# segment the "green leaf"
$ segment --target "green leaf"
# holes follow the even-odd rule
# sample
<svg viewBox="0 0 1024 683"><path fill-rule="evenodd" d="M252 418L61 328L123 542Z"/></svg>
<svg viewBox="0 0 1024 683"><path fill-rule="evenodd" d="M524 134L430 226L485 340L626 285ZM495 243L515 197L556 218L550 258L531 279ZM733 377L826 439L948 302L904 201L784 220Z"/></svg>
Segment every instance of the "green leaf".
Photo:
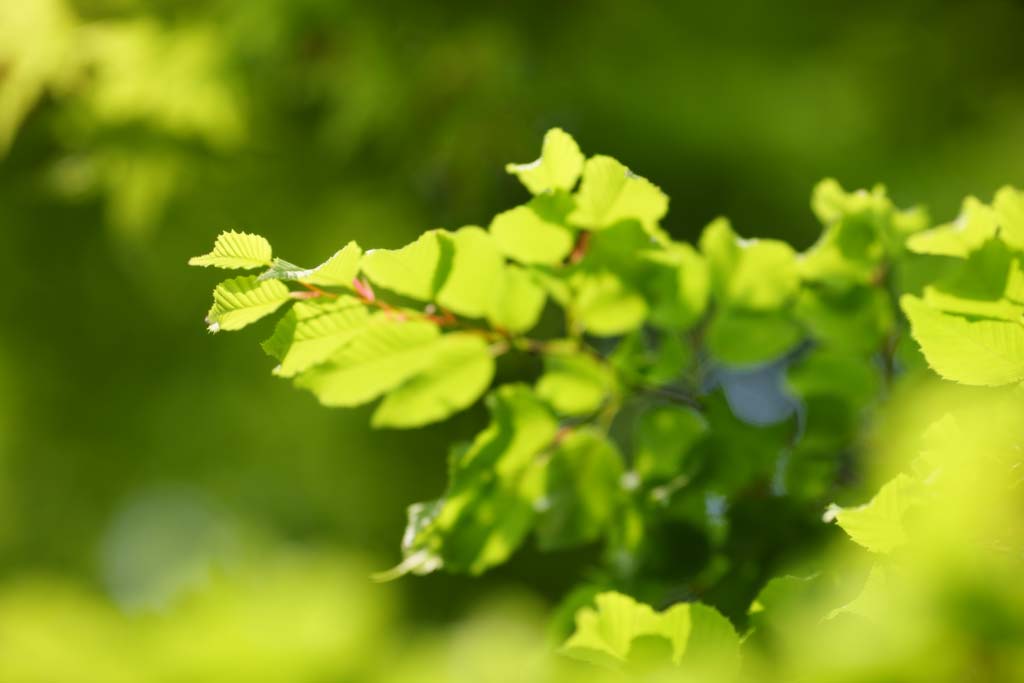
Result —
<svg viewBox="0 0 1024 683"><path fill-rule="evenodd" d="M544 363L545 371L539 380L536 388L537 394L562 415L587 415L597 411L616 390L616 383L614 375L609 367L589 354L570 348L544 353Z"/></svg>
<svg viewBox="0 0 1024 683"><path fill-rule="evenodd" d="M729 365L740 366L754 365L774 360L797 346L803 338L803 332L800 326L785 315L773 313L756 313L737 310L733 311L719 311L713 318L707 332L707 348L717 359Z"/></svg>
<svg viewBox="0 0 1024 683"><path fill-rule="evenodd" d="M188 264L192 266L213 267L227 269L251 269L269 267L272 261L272 247L266 239L257 235L232 231L220 233L216 240L213 250L205 255L191 258Z"/></svg>
<svg viewBox="0 0 1024 683"><path fill-rule="evenodd" d="M454 246L451 240L442 230L432 230L423 234L414 242L398 250L370 250L362 257L361 268L373 283L398 294L422 301L432 301L446 280L451 269L454 255Z"/></svg>
<svg viewBox="0 0 1024 683"><path fill-rule="evenodd" d="M297 386L312 391L324 405L349 407L366 403L393 389L432 364L435 358L436 340L441 335L436 325L421 321L397 321L379 313L346 345L342 347L325 362L301 374L295 381Z"/></svg>
<svg viewBox="0 0 1024 683"><path fill-rule="evenodd" d="M670 639L673 649L673 658L681 658L688 635L688 629L680 624L671 624L676 628L670 628L663 615L658 614L650 607L620 593L606 592L595 596L595 608L585 607L577 612L575 631L560 650L568 656L588 662L605 665L625 662L635 639L642 636L660 636ZM674 636L679 642L672 642Z"/></svg>
<svg viewBox="0 0 1024 683"><path fill-rule="evenodd" d="M1023 323L991 320L969 321L959 316L947 314L932 308L920 299L908 295L901 298L901 305L910 322L912 335L933 370L944 378L964 384L982 386L999 386L1024 381L1024 327Z"/></svg>
<svg viewBox="0 0 1024 683"><path fill-rule="evenodd" d="M468 226L449 235L454 248L454 254L450 272L437 296L437 303L457 313L473 318L482 318L489 311L495 290L503 284L505 261L490 235L480 227Z"/></svg>
<svg viewBox="0 0 1024 683"><path fill-rule="evenodd" d="M540 505L542 511L537 526L537 536L541 550L553 550L575 546L596 540L604 534L610 524L622 493L620 482L623 472L622 457L615 445L604 435L592 428L581 428L568 435L555 449L547 466L546 493Z"/></svg>
<svg viewBox="0 0 1024 683"><path fill-rule="evenodd" d="M352 283L358 274L362 255L362 250L356 242L350 241L345 247L337 252L325 262L312 270L309 274L301 279L305 282L316 286L352 288Z"/></svg>
<svg viewBox="0 0 1024 683"><path fill-rule="evenodd" d="M708 425L703 416L692 408L679 406L660 406L644 413L641 417L634 436L634 470L644 480L666 480L684 473L684 463L693 446L707 433Z"/></svg>
<svg viewBox="0 0 1024 683"><path fill-rule="evenodd" d="M642 330L638 330L624 337L616 347L610 359L617 371L627 378L629 382L657 386L673 382L692 364L694 357L693 349L679 335L669 332L650 334Z"/></svg>
<svg viewBox="0 0 1024 683"><path fill-rule="evenodd" d="M1017 250L1024 250L1024 191L1007 186L997 191L994 201L993 206L1000 229L1000 237L1009 245Z"/></svg>
<svg viewBox="0 0 1024 683"><path fill-rule="evenodd" d="M505 169L508 173L516 175L523 184L532 194L537 195L550 190L562 190L571 191L579 176L584 164L584 157L574 139L560 128L553 128L546 133L543 142L541 157L534 162L523 164L508 164Z"/></svg>
<svg viewBox="0 0 1024 683"><path fill-rule="evenodd" d="M684 330L693 326L701 319L708 305L710 294L710 271L705 259L689 244L672 243L669 247L663 250L647 252L641 255L649 262L656 264L655 274L647 279L650 293L649 298L654 302L650 315L650 323L667 329Z"/></svg>
<svg viewBox="0 0 1024 683"><path fill-rule="evenodd" d="M552 444L558 430L558 424L548 408L527 386L510 384L500 387L488 396L487 404L491 414L491 424L467 447L454 449L451 456L449 489L427 517L417 515L416 526L407 528L403 549L406 560L400 567L418 573L426 573L441 567L478 574L506 560L522 542L532 527L536 517L535 506L544 493L545 469L538 455Z"/></svg>
<svg viewBox="0 0 1024 683"><path fill-rule="evenodd" d="M729 280L741 257L740 250L740 238L733 230L728 219L719 217L705 227L699 239L699 249L706 259L709 267L712 288L717 298L723 299L727 297Z"/></svg>
<svg viewBox="0 0 1024 683"><path fill-rule="evenodd" d="M930 306L945 312L974 317L991 318L1015 322L1021 321L1024 316L1024 280L1021 269L1021 260L1012 253L1002 239L992 238L972 251L963 259L956 259L940 277L924 288L923 299Z"/></svg>
<svg viewBox="0 0 1024 683"><path fill-rule="evenodd" d="M207 316L206 321L211 332L238 330L274 312L281 306L290 300L290 292L285 285L277 281L267 281L261 282L254 276L243 276L222 282L214 289L214 303Z"/></svg>
<svg viewBox="0 0 1024 683"><path fill-rule="evenodd" d="M576 614L576 630L562 648L564 654L581 660L604 665L627 664L637 640L651 636L665 638L670 645L670 661L694 675L713 676L713 680L728 680L737 673L739 662L739 638L729 621L712 608L698 603L679 603L660 613L626 595L609 592L600 594L595 599L596 608L585 607Z"/></svg>
<svg viewBox="0 0 1024 683"><path fill-rule="evenodd" d="M725 219L717 219L706 228L700 239L700 246L709 263L713 290L723 305L759 311L777 310L794 298L797 293L800 283L795 253L789 245L776 240L746 240L739 238Z"/></svg>
<svg viewBox="0 0 1024 683"><path fill-rule="evenodd" d="M274 370L274 374L284 377L291 377L327 359L338 349L360 332L370 319L369 311L363 303L354 297L341 296L336 299L317 299L297 302L280 320L272 336L262 344L266 352L280 361L280 365Z"/></svg>
<svg viewBox="0 0 1024 683"><path fill-rule="evenodd" d="M804 288L800 293L794 309L794 317L804 325L813 339L832 348L858 353L871 353L881 348L883 341L891 331L895 322L890 298L885 291L876 287L854 286L838 290L826 287Z"/></svg>
<svg viewBox="0 0 1024 683"><path fill-rule="evenodd" d="M871 358L851 353L825 348L818 348L798 360L787 370L787 385L791 392L804 399L814 396L831 396L838 397L854 406L863 406L877 397L881 388L882 380L880 368Z"/></svg>
<svg viewBox="0 0 1024 683"><path fill-rule="evenodd" d="M494 218L489 228L491 234L503 253L510 258L524 264L560 264L572 251L575 240L574 231L562 222L567 211L571 206L571 199L565 194L538 196L527 204L499 214Z"/></svg>
<svg viewBox="0 0 1024 683"><path fill-rule="evenodd" d="M536 325L542 313L546 299L546 292L531 272L515 264L508 264L501 271L501 278L495 287L487 317L492 326L514 333L525 333Z"/></svg>
<svg viewBox="0 0 1024 683"><path fill-rule="evenodd" d="M912 235L907 241L907 247L915 253L966 258L971 252L996 235L999 221L996 211L974 197L967 197L963 202L961 212L954 222Z"/></svg>
<svg viewBox="0 0 1024 683"><path fill-rule="evenodd" d="M387 395L373 415L372 426L377 427L413 428L442 420L474 403L488 389L494 374L494 360L487 344L481 336L468 333L451 333L440 338L436 345L431 364Z"/></svg>
<svg viewBox="0 0 1024 683"><path fill-rule="evenodd" d="M648 311L647 303L641 295L623 282L621 278L610 272L581 272L575 280L577 292L573 308L574 322L591 335L602 337L618 336L639 328L645 321Z"/></svg>
<svg viewBox="0 0 1024 683"><path fill-rule="evenodd" d="M904 523L904 518L908 510L918 502L919 497L916 493L916 484L908 475L900 474L881 488L871 501L858 507L846 508L831 505L826 515L826 519L833 519L850 537L854 542L872 552L886 554L907 542L907 535Z"/></svg>
<svg viewBox="0 0 1024 683"><path fill-rule="evenodd" d="M569 223L591 230L604 230L623 220L637 220L648 230L652 232L668 210L668 198L659 188L643 178L634 174L613 158L599 155L588 159L584 167L581 185L575 196L576 208L568 217Z"/></svg>

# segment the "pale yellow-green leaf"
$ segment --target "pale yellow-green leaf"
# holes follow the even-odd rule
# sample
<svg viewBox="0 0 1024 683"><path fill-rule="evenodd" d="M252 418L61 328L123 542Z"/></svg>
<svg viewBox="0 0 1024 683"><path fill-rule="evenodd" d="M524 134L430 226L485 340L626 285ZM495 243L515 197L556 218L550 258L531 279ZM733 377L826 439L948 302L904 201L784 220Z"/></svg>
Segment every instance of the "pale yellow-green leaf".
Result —
<svg viewBox="0 0 1024 683"><path fill-rule="evenodd" d="M1018 250L1024 250L1024 191L1008 186L1006 186L997 191L993 204L1000 230L1000 237L1009 245Z"/></svg>
<svg viewBox="0 0 1024 683"><path fill-rule="evenodd" d="M350 241L345 247L337 252L323 264L311 270L307 276L300 279L305 282L318 286L352 288L352 282L358 274L362 250L356 242Z"/></svg>
<svg viewBox="0 0 1024 683"><path fill-rule="evenodd" d="M1019 321L982 320L972 321L934 309L920 299L908 295L901 298L901 304L910 321L913 338L919 345L930 366L942 377L963 384L985 386L997 386L1020 382L1024 377L1024 325Z"/></svg>
<svg viewBox="0 0 1024 683"><path fill-rule="evenodd" d="M573 309L574 320L584 331L595 336L608 337L621 335L636 329L642 325L647 315L648 307L643 297L628 286L617 276L609 272L585 273L578 281L576 298Z"/></svg>
<svg viewBox="0 0 1024 683"><path fill-rule="evenodd" d="M361 269L374 284L401 295L422 301L431 301L444 283L452 266L454 248L448 235L439 230L431 230L421 236L414 242L398 250L370 250L365 253L361 262Z"/></svg>
<svg viewBox="0 0 1024 683"><path fill-rule="evenodd" d="M515 333L525 333L536 325L542 313L546 299L546 291L536 280L531 272L515 264L508 264L502 269L501 278L491 293L492 297L487 317L489 322L495 327Z"/></svg>
<svg viewBox="0 0 1024 683"><path fill-rule="evenodd" d="M901 474L884 485L868 503L856 507L846 508L831 506L826 514L827 518L832 519L859 545L874 553L886 554L906 543L908 539L905 523L905 515L919 500L916 483L907 475Z"/></svg>
<svg viewBox="0 0 1024 683"><path fill-rule="evenodd" d="M272 337L263 343L264 349L281 363L274 371L277 376L291 377L327 359L338 349L358 334L369 321L370 315L365 305L354 297L342 296L335 299L318 299L307 301L298 301L279 321Z"/></svg>
<svg viewBox="0 0 1024 683"><path fill-rule="evenodd" d="M559 264L573 251L574 235L571 229L543 214L530 205L523 205L499 214L494 218L490 226L490 232L503 253L510 258L524 264Z"/></svg>
<svg viewBox="0 0 1024 683"><path fill-rule="evenodd" d="M389 393L374 413L372 423L374 427L412 428L442 420L474 403L488 389L494 374L494 360L486 342L480 335L456 332L441 337L435 344L431 364Z"/></svg>
<svg viewBox="0 0 1024 683"><path fill-rule="evenodd" d="M544 362L545 372L538 381L536 388L537 394L554 408L556 412L565 415L584 415L592 413L601 407L615 391L615 377L609 366L590 355L581 351L566 348L544 353Z"/></svg>
<svg viewBox="0 0 1024 683"><path fill-rule="evenodd" d="M330 359L298 376L295 385L312 391L324 405L346 407L366 403L389 391L434 363L437 338L441 335L436 325L428 322L394 320L383 314L377 314L349 343L338 350Z"/></svg>
<svg viewBox="0 0 1024 683"><path fill-rule="evenodd" d="M966 258L969 254L995 235L998 228L998 218L996 212L990 207L974 197L967 197L963 202L960 214L953 222L917 233L909 237L906 244L910 251L922 254L939 255Z"/></svg>
<svg viewBox="0 0 1024 683"><path fill-rule="evenodd" d="M290 300L288 287L276 280L260 281L254 276L243 276L222 282L214 289L214 303L207 316L206 321L211 332L238 330L272 313Z"/></svg>
<svg viewBox="0 0 1024 683"><path fill-rule="evenodd" d="M231 231L220 233L216 240L213 250L205 255L191 258L188 264L193 266L212 267L227 269L249 269L269 267L272 261L272 248L269 242L261 236L253 234Z"/></svg>
<svg viewBox="0 0 1024 683"><path fill-rule="evenodd" d="M591 230L603 230L623 220L637 220L649 231L653 231L668 209L668 198L659 188L643 178L634 174L613 158L599 155L588 159L583 169L583 178L575 197L577 205L567 220L574 225Z"/></svg>
<svg viewBox="0 0 1024 683"><path fill-rule="evenodd" d="M507 164L506 172L516 175L526 188L534 195L550 190L571 190L576 183L584 164L584 157L572 136L559 128L553 128L546 133L543 142L541 156L534 162L522 164Z"/></svg>
<svg viewBox="0 0 1024 683"><path fill-rule="evenodd" d="M490 235L480 227L467 226L449 235L454 248L451 270L437 296L438 304L456 313L473 318L483 318L488 311L497 289L503 285L505 261Z"/></svg>

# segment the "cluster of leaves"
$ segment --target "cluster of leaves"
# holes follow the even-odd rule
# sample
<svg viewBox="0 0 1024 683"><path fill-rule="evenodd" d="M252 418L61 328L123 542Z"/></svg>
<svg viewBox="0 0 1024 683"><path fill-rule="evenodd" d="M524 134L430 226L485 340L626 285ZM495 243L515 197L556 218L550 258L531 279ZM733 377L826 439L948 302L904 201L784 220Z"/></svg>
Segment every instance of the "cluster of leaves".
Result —
<svg viewBox="0 0 1024 683"><path fill-rule="evenodd" d="M532 533L543 551L602 542L608 585L645 585L658 602L673 594L694 598L745 576L741 597L760 586L772 569L764 557L749 559L730 540L734 509L765 511L766 500L785 500L813 518L835 494L866 415L898 374L925 364L907 337L902 308L928 363L947 379L978 385L1018 383L1024 378L1024 291L1019 253L1024 246L1024 192L1001 189L992 207L970 198L956 223L932 228L922 209L898 210L880 187L848 193L830 179L815 188L811 206L825 229L819 241L801 254L782 241L741 238L724 218L710 223L695 246L673 240L661 227L669 202L661 189L608 156L585 157L571 136L556 128L546 133L539 160L507 166L533 196L528 202L496 216L488 226L429 231L402 249L364 251L353 241L314 269L276 258L264 238L234 231L220 235L211 253L192 259L192 265L261 271L218 284L207 320L211 331L238 330L287 307L263 348L279 362L274 373L311 392L325 405L349 407L380 400L371 419L375 427L412 428L443 420L485 398L491 421L471 442L451 449L448 488L440 498L410 506L401 564L383 577L440 570L477 574L506 561ZM656 636L668 639L674 664L689 662L688 638L736 649L731 625L711 609L685 603L660 615L617 594L605 594L595 612L582 612L566 651L592 659L627 661L635 638ZM902 511L906 481L897 479L863 510L834 509L828 514L870 550L887 550L901 539L899 528L878 524ZM749 419L736 386L751 368L773 368L784 377L785 393L772 399L793 408L774 420ZM682 576L659 577L664 530L673 524L695 531L706 554ZM540 358L534 383L509 382L491 389L499 359L520 355Z"/></svg>

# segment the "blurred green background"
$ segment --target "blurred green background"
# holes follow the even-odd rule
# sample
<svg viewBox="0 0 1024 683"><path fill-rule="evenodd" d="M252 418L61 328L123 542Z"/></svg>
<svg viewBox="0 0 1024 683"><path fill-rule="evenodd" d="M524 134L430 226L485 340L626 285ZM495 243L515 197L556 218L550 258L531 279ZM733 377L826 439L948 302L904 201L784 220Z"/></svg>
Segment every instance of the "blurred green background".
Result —
<svg viewBox="0 0 1024 683"><path fill-rule="evenodd" d="M504 3L299 0L0 0L0 241L7 281L0 332L0 586L49 575L131 612L159 610L189 587L206 585L226 567L262 567L273 558L338 557L353 592L380 605L398 599L404 623L437 624L464 618L482 597L501 590L536 596L539 611L587 576L588 553L539 558L529 549L508 566L479 580L434 576L379 589L361 578L396 561L406 504L435 497L444 487L446 445L480 429L482 411L417 432L370 432L366 410L331 411L269 374L273 361L259 352L260 330L210 338L203 324L214 276L185 267L187 257L205 252L222 229L263 233L288 260L314 265L352 238L367 247L397 247L427 228L480 224L526 197L503 163L533 159L547 127L562 126L590 153L610 153L661 186L672 199L666 228L690 239L715 215L728 214L742 234L781 237L803 249L819 232L807 206L811 186L831 175L850 188L885 181L898 205L925 203L940 220L951 218L966 193L988 198L1001 183L1024 184L1024 3L1008 0L875 2L533 2Z"/></svg>

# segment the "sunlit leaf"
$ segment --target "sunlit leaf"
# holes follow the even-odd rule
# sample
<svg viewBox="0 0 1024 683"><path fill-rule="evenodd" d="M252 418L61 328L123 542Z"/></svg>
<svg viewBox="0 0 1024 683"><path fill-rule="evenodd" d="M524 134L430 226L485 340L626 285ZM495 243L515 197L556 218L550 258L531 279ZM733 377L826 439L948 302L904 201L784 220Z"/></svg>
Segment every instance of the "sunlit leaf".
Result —
<svg viewBox="0 0 1024 683"><path fill-rule="evenodd" d="M214 303L207 316L206 321L211 331L216 332L222 330L238 330L272 313L290 300L290 293L285 285L277 281L260 281L254 276L244 276L222 282L214 291Z"/></svg>
<svg viewBox="0 0 1024 683"><path fill-rule="evenodd" d="M920 346L930 366L942 377L964 384L986 386L997 386L1024 381L1024 323L992 320L971 321L955 315L947 314L932 308L920 299L904 295L900 304L910 320L913 338Z"/></svg>
<svg viewBox="0 0 1024 683"><path fill-rule="evenodd" d="M481 336L468 333L452 333L444 336L435 344L430 365L387 394L373 415L372 424L376 427L411 428L442 420L474 403L488 389L494 374L494 361L487 344Z"/></svg>
<svg viewBox="0 0 1024 683"><path fill-rule="evenodd" d="M365 253L361 262L361 269L373 283L398 294L422 301L432 301L444 284L451 270L454 256L454 246L450 238L443 231L431 230L422 235L414 242L398 250L370 250Z"/></svg>
<svg viewBox="0 0 1024 683"><path fill-rule="evenodd" d="M271 266L272 256L272 247L266 239L257 235L232 231L227 231L218 236L213 249L210 253L190 259L189 264L193 266L214 267L228 269L246 269L263 268Z"/></svg>
<svg viewBox="0 0 1024 683"><path fill-rule="evenodd" d="M279 321L272 336L262 344L266 352L280 361L280 365L275 369L274 374L284 377L291 377L327 359L338 349L358 334L369 321L370 315L365 305L354 297L342 296L335 299L316 299L308 301L298 301Z"/></svg>
<svg viewBox="0 0 1024 683"><path fill-rule="evenodd" d="M459 314L474 318L484 317L490 308L496 290L504 284L504 259L490 235L480 227L463 227L449 236L455 250L449 274L437 295L437 303Z"/></svg>
<svg viewBox="0 0 1024 683"><path fill-rule="evenodd" d="M613 158L599 155L587 160L583 170L583 178L575 197L577 206L567 219L573 224L591 230L603 230L623 220L636 220L646 228L653 230L668 210L668 199L660 189L645 179L634 174Z"/></svg>
<svg viewBox="0 0 1024 683"><path fill-rule="evenodd" d="M538 381L536 389L538 395L545 400L559 413L565 415L584 415L595 412L607 401L616 389L614 376L608 366L587 353L569 348L549 351L544 354L545 372Z"/></svg>
<svg viewBox="0 0 1024 683"><path fill-rule="evenodd" d="M534 199L530 203L498 214L490 225L490 232L502 252L510 258L524 264L559 264L572 252L575 238L573 230L562 222L569 199L564 195L545 195Z"/></svg>
<svg viewBox="0 0 1024 683"><path fill-rule="evenodd" d="M522 164L507 164L506 171L517 176L526 188L534 195L550 190L572 190L583 167L584 157L572 136L557 127L546 132L543 142L541 157L534 162Z"/></svg>
<svg viewBox="0 0 1024 683"><path fill-rule="evenodd" d="M435 359L436 341L440 334L436 325L427 322L394 320L383 314L378 314L347 344L342 347L325 362L299 375L295 385L312 391L325 406L354 406L369 402L394 388L431 365Z"/></svg>

